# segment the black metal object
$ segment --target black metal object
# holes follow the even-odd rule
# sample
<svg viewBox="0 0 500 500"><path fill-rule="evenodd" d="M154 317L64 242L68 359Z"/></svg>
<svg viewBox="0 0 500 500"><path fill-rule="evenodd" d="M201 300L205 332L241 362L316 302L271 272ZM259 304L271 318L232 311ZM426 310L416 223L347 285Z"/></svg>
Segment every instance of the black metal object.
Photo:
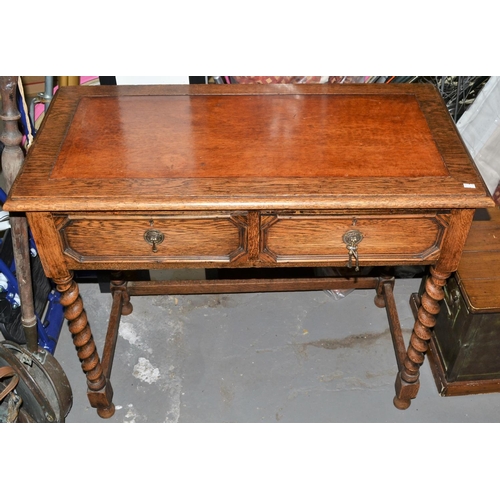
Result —
<svg viewBox="0 0 500 500"><path fill-rule="evenodd" d="M116 76L99 76L99 81L100 85L116 85Z"/></svg>
<svg viewBox="0 0 500 500"><path fill-rule="evenodd" d="M439 91L453 120L457 122L463 114L474 101L477 97L479 93L491 76L420 76L413 79L414 83L432 83Z"/></svg>

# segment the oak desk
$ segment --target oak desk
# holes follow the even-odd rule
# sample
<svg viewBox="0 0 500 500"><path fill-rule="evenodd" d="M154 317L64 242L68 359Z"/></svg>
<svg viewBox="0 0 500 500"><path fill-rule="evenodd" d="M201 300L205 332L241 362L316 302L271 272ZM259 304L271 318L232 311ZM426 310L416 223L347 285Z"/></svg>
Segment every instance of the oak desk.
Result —
<svg viewBox="0 0 500 500"><path fill-rule="evenodd" d="M110 375L120 316L131 312L130 294L219 293L284 290L316 290L334 288L376 288L375 304L387 309L399 369L394 404L406 409L418 391L420 371L447 277L456 270L475 208L493 205L437 91L431 85L281 85L64 87L58 91L4 208L12 212L26 212L46 273L57 285L87 382L89 401L103 418L114 414ZM111 283L113 306L102 358L98 355L72 270L98 269L123 270L165 268L269 268L298 266L351 268L353 275L345 278L274 279L126 282L118 273ZM358 266L389 266L427 264L431 271L408 349L404 346L392 292L394 279L356 276Z"/></svg>

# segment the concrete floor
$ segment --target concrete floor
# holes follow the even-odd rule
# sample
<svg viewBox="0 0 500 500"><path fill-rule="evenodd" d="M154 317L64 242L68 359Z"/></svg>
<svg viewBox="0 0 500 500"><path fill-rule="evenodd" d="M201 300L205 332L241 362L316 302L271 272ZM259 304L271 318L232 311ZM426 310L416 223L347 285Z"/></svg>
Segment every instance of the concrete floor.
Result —
<svg viewBox="0 0 500 500"><path fill-rule="evenodd" d="M66 421L70 423L217 422L414 422L499 422L500 394L447 397L439 397L428 363L422 367L420 392L407 411L396 410L392 402L397 368L385 311L373 306L374 290L356 290L338 301L324 292L175 296L133 297L134 313L122 319L111 379L114 390L115 415L107 420L100 419L86 398L86 382L66 326L64 326L55 355L63 367L73 389L74 403ZM111 301L109 294L101 293L97 284L81 284L81 292L98 348L101 353ZM394 292L407 343L414 320L408 302L410 294L418 290L420 279L399 279Z"/></svg>

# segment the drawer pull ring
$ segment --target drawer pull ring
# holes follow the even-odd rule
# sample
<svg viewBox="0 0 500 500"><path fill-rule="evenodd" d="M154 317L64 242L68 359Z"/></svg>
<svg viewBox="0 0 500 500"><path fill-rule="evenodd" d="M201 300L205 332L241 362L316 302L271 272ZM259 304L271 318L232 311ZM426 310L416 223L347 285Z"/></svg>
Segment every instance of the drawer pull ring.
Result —
<svg viewBox="0 0 500 500"><path fill-rule="evenodd" d="M159 231L155 229L148 229L144 234L144 238L147 243L151 245L152 245L152 251L156 253L158 249L157 245L161 244L164 240L164 234Z"/></svg>
<svg viewBox="0 0 500 500"><path fill-rule="evenodd" d="M353 262L352 264L353 258L355 263L355 271L359 271L359 267L358 250L357 246L362 239L363 239L363 235L357 230L348 230L343 236L343 240L349 253L348 254L349 259L347 266L348 268L352 268Z"/></svg>

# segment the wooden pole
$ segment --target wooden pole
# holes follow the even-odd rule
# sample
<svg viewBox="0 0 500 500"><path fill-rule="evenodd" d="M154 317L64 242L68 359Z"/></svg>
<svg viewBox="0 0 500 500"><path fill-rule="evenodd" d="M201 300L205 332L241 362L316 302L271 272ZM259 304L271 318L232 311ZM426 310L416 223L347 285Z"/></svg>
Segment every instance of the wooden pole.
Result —
<svg viewBox="0 0 500 500"><path fill-rule="evenodd" d="M10 220L12 235L12 241L21 306L21 319L23 328L25 332L28 351L38 352L37 323L35 312L33 290L31 275L30 256L27 221L25 215L20 213L10 213ZM20 115L17 105L17 86L18 76L1 76L0 81L0 89L2 101L2 112L0 117L4 122L4 130L0 137L5 146L2 155L2 168L6 181L6 188L8 193L21 168L24 159L24 155L20 145L23 137L18 125Z"/></svg>

